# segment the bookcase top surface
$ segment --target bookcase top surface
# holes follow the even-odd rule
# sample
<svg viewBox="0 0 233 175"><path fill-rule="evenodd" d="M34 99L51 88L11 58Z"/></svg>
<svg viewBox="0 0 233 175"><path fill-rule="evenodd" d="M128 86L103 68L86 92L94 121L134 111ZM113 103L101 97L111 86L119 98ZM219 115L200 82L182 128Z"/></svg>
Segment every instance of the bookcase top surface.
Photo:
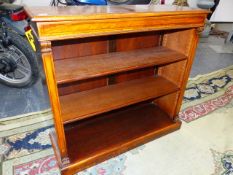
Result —
<svg viewBox="0 0 233 175"><path fill-rule="evenodd" d="M165 5L120 5L118 6L80 6L58 7L26 7L28 13L32 20L36 22L63 21L70 21L79 20L77 21L86 20L91 20L106 19L140 17L159 16L185 15L205 14L209 13L208 11L195 8L177 6Z"/></svg>

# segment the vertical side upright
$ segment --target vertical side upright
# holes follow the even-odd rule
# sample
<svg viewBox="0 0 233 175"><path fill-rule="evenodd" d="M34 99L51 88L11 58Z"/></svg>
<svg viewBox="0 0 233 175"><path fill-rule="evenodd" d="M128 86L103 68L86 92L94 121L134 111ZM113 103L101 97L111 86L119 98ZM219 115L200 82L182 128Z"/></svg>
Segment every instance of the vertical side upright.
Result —
<svg viewBox="0 0 233 175"><path fill-rule="evenodd" d="M67 153L66 142L63 124L61 116L61 109L58 94L57 84L56 81L54 67L54 62L52 54L51 43L52 42L44 41L40 43L42 56L45 74L46 76L47 85L50 99L51 106L53 113L54 122L55 128L57 135L55 140L53 135L55 134L54 132L52 136L51 137L57 142L53 142L53 146L57 147L56 146L57 143L58 145L59 151L58 149L55 153L57 157L60 157L61 164L63 165L69 163L69 158L68 160ZM59 156L57 155L60 154Z"/></svg>
<svg viewBox="0 0 233 175"><path fill-rule="evenodd" d="M193 61L198 40L198 36L197 29L193 28L195 29L188 29L179 31L167 32L164 36L162 46L166 47L179 52L182 53L187 56L187 60L186 60L160 67L158 70L158 75L160 75L171 81L175 84L180 88L180 92L160 99L156 103L164 110L168 113L171 114L173 119L177 116L181 106L184 93Z"/></svg>

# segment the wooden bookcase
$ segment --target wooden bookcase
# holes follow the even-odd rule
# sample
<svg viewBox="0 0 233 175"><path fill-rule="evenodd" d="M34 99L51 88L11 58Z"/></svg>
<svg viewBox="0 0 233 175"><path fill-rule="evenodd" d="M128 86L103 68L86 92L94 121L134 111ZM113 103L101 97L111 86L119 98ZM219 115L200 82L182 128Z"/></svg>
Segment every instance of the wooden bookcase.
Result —
<svg viewBox="0 0 233 175"><path fill-rule="evenodd" d="M65 7L53 8L49 7L37 8L26 8L32 20L31 26L37 39L38 45L41 52L55 124L55 131L50 134L53 146L62 174L73 174L149 141L176 130L180 128L181 123L177 118L185 88L193 60L198 38L198 34L201 30L208 12L203 10L172 6L97 6Z"/></svg>

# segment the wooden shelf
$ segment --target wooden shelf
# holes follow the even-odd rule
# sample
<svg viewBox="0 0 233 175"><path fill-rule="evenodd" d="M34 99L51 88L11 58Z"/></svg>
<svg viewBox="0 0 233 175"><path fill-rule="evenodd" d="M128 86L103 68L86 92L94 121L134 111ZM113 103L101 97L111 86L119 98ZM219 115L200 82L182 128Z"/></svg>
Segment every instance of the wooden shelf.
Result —
<svg viewBox="0 0 233 175"><path fill-rule="evenodd" d="M169 81L162 77L150 77L139 79L117 84L82 92L72 94L63 96L60 97L62 115L61 115L64 123L69 123L74 121L79 120L102 113L140 102L143 101L155 98L177 91L178 87Z"/></svg>
<svg viewBox="0 0 233 175"><path fill-rule="evenodd" d="M146 103L148 104L143 104L131 106L120 110L110 112L96 117L81 121L65 126L65 132L67 144L68 151L68 155L70 159L70 164L61 171L66 174L70 174L66 170L73 171L79 171L83 169L119 154L151 140L173 131L180 127L180 122L175 122L171 120L167 114L163 112L160 108L155 105L151 103Z"/></svg>
<svg viewBox="0 0 233 175"><path fill-rule="evenodd" d="M154 48L140 49L131 51L123 52L115 52L104 54L75 58L60 60L55 60L56 78L58 84L67 83L75 81L97 77L120 72L125 71L158 65L170 63L186 59L186 56L182 54L167 48L163 47L156 47Z"/></svg>

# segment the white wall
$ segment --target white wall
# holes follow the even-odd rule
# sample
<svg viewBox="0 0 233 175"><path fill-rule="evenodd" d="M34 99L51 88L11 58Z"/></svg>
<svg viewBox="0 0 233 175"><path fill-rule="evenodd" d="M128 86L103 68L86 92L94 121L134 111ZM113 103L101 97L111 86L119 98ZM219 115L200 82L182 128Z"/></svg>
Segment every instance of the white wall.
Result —
<svg viewBox="0 0 233 175"><path fill-rule="evenodd" d="M213 22L228 22L233 23L233 0L221 0L214 13L211 17L210 21Z"/></svg>
<svg viewBox="0 0 233 175"><path fill-rule="evenodd" d="M17 4L21 4L29 6L49 6L50 2L50 0L16 0L15 4L16 3Z"/></svg>

